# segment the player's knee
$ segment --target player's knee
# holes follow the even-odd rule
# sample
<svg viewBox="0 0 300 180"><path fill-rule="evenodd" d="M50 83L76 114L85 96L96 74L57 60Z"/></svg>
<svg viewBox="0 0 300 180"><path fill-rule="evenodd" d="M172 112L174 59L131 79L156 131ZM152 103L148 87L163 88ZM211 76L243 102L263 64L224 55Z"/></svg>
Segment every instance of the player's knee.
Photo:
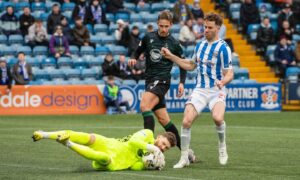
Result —
<svg viewBox="0 0 300 180"><path fill-rule="evenodd" d="M190 128L192 125L192 121L193 123L192 119L191 119L187 117L186 116L183 120L182 125L184 128Z"/></svg>
<svg viewBox="0 0 300 180"><path fill-rule="evenodd" d="M223 115L216 113L214 113L213 112L212 117L216 123L217 124L222 123L224 119Z"/></svg>
<svg viewBox="0 0 300 180"><path fill-rule="evenodd" d="M151 110L146 103L141 103L140 105L140 109L142 112L149 111Z"/></svg>

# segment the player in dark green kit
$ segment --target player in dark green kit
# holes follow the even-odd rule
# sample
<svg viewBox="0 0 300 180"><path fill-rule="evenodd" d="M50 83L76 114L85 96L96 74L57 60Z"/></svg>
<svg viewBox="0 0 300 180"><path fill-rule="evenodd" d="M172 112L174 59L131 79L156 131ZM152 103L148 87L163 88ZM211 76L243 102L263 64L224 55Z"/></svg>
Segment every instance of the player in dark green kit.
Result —
<svg viewBox="0 0 300 180"><path fill-rule="evenodd" d="M145 92L142 97L140 107L144 120L144 128L154 131L155 124L154 121L153 112L164 129L175 134L177 141L177 145L180 149L180 137L178 131L176 127L171 121L167 111L164 97L170 87L171 74L170 73L173 66L173 62L163 57L160 52L161 48L164 47L168 48L171 52L180 57L182 56L183 51L178 40L177 40L168 32L172 25L172 20L173 18L171 12L166 9L159 14L157 22L158 26L158 30L147 34L145 36L140 43L138 48L133 54L129 61L129 65L132 66L136 63L136 59L140 56L141 53L144 53L146 58L146 68L145 75L146 81ZM184 90L184 86L186 75L186 71L180 68L180 82L178 86L178 97L182 97ZM192 161L195 159L192 153Z"/></svg>

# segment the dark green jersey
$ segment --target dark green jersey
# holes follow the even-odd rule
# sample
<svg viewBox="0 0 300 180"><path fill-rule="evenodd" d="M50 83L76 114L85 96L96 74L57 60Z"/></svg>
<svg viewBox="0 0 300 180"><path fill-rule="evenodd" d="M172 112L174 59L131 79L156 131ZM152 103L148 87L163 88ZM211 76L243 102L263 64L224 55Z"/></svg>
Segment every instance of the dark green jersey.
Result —
<svg viewBox="0 0 300 180"><path fill-rule="evenodd" d="M145 72L146 80L170 80L171 76L170 72L173 66L173 62L163 57L160 52L162 47L166 47L167 48L175 55L181 57L183 53L183 51L178 40L176 40L173 36L169 35L167 37L163 37L159 36L157 31L146 34L144 37L141 41L139 45L132 58L138 59L141 53L145 52L146 64L146 70ZM186 73L185 71L181 69L180 74L181 72L181 77L180 75L181 80L180 81L184 83L185 79L185 75Z"/></svg>

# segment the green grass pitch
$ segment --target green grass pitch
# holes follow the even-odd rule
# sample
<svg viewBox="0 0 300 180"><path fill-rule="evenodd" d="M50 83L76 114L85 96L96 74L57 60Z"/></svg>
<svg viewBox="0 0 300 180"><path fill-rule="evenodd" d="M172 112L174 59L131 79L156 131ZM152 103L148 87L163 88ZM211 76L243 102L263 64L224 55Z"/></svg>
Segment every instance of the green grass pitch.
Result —
<svg viewBox="0 0 300 180"><path fill-rule="evenodd" d="M103 115L75 116L0 116L0 179L76 179L120 179L124 180L139 179L148 179L159 180L170 179L174 180L197 179L279 179L300 179L300 112L283 112L281 113L226 113L227 131L227 142L229 157L228 165L224 166L219 165L217 151L217 135L210 114L204 113L195 122L192 129L192 141L191 146L200 161L187 168L176 170L171 167L179 160L180 154L176 147L165 153L167 163L165 168L161 171L132 171L102 172L93 170L90 162L54 141L48 140L43 140L34 143L31 139L32 131L37 130L50 131L68 129L78 131L98 133L110 137L121 137L142 129L143 124L141 115L115 115L111 116ZM171 114L172 120L180 130L182 114ZM156 122L156 134L163 131L162 127Z"/></svg>

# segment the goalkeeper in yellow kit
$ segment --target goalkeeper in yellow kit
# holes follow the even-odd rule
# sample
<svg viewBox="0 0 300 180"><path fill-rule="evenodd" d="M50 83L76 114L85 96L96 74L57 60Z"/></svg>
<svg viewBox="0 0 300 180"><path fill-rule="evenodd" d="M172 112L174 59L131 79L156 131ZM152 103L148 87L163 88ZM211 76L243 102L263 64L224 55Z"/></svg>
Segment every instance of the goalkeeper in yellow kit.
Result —
<svg viewBox="0 0 300 180"><path fill-rule="evenodd" d="M35 142L42 139L49 139L56 140L66 146L80 155L92 161L92 165L94 169L99 170L109 170L111 171L128 169L135 170L152 169L146 166L142 159L144 154L151 153L158 156L163 152L176 145L176 138L174 134L170 132L166 132L157 136L155 140L152 130L145 129L137 132L132 135L127 136L121 139L112 138L108 138L97 134L90 134L81 132L77 132L69 130L57 131L53 132L35 131L32 137Z"/></svg>

